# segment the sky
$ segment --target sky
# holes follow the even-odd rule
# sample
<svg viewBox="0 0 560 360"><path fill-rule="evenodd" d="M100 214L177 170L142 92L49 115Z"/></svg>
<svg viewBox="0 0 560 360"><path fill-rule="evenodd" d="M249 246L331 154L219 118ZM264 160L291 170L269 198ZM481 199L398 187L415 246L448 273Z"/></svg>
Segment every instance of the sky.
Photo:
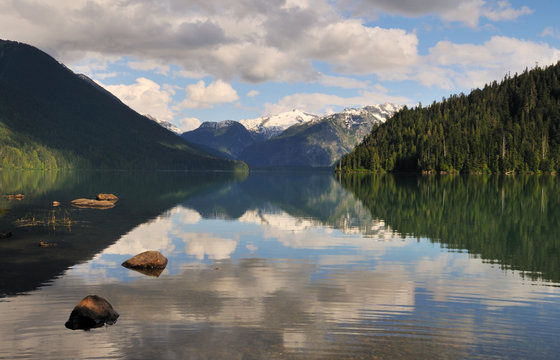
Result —
<svg viewBox="0 0 560 360"><path fill-rule="evenodd" d="M172 123L184 131L192 130L205 121L239 120L271 115L295 109L321 115L340 111L348 107L360 107L388 102L410 106L431 104L453 94L464 92L528 69L555 64L560 60L560 2L549 0L362 0L9 0L0 0L0 38L28 43L45 51L77 73L85 74L106 88L135 110Z"/></svg>

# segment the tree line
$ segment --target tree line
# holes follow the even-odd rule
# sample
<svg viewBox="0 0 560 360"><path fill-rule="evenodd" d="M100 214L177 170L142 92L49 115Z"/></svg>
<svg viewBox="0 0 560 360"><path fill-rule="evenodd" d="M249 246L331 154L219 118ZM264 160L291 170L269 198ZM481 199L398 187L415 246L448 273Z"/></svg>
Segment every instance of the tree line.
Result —
<svg viewBox="0 0 560 360"><path fill-rule="evenodd" d="M375 127L370 134L350 153L344 156L336 166L338 172L367 171L450 173L484 173L557 172L560 168L560 63L543 68L538 67L513 76L508 75L499 83L495 81L466 95L462 93L424 107L420 104L413 108L405 107L384 123Z"/></svg>

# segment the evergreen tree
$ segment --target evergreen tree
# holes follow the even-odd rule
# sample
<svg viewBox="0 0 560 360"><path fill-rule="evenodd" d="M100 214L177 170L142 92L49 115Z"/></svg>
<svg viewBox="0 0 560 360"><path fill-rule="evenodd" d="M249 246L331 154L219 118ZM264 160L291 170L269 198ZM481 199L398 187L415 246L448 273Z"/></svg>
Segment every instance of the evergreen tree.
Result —
<svg viewBox="0 0 560 360"><path fill-rule="evenodd" d="M481 89L475 89L468 96L462 93L424 107L420 104L414 108L405 107L382 125L373 128L372 132L355 149L340 160L340 171L436 172L445 173L461 172L477 173L556 172L560 166L560 63L544 68L535 68L513 76L507 76L499 83L495 81Z"/></svg>

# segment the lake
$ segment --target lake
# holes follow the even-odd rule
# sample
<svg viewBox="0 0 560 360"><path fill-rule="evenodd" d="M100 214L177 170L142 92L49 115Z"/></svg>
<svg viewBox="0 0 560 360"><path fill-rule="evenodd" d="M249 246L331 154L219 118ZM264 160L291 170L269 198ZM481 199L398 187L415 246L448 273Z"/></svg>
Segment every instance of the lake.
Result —
<svg viewBox="0 0 560 360"><path fill-rule="evenodd" d="M291 358L314 359L343 358L370 359L559 358L560 346L560 181L552 176L485 177L388 175L338 176L328 173L253 173L246 177L234 177L226 173L138 172L67 172L1 171L0 195L24 193L23 200L0 198L0 233L11 231L13 236L0 240L0 359L282 359ZM83 331L67 329L64 325L75 305L90 293L105 297L120 315L115 325ZM170 260L160 277L152 277L121 267L123 261L144 250L158 250ZM120 199L112 209L77 209L68 204L73 198L94 197L98 193L114 193ZM57 246L39 247L41 241Z"/></svg>

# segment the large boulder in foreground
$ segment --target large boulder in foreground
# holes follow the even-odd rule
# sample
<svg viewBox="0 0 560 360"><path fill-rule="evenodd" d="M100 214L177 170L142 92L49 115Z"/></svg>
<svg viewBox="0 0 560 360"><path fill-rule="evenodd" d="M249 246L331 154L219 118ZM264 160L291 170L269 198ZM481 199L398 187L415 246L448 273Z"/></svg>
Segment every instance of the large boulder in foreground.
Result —
<svg viewBox="0 0 560 360"><path fill-rule="evenodd" d="M64 325L68 328L74 330L80 329L87 330L105 325L112 325L116 322L119 315L113 308L109 302L100 296L94 295L88 295L77 304L72 311L68 320Z"/></svg>
<svg viewBox="0 0 560 360"><path fill-rule="evenodd" d="M71 201L71 205L74 206L82 208L90 208L107 209L112 207L116 204L112 201L104 200L86 199L84 198L80 198Z"/></svg>
<svg viewBox="0 0 560 360"><path fill-rule="evenodd" d="M158 251L146 251L135 256L129 259L122 263L122 267L123 266L130 269L135 270L143 274L151 276L159 276L166 266L169 260Z"/></svg>

